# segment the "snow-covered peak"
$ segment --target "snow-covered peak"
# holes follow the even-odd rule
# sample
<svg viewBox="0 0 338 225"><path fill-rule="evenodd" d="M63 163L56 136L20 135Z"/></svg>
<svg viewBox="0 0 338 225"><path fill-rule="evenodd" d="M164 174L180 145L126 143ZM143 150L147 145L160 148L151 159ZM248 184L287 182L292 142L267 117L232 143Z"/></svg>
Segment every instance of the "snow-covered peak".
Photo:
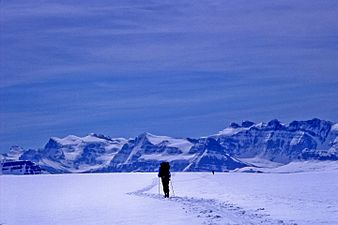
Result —
<svg viewBox="0 0 338 225"><path fill-rule="evenodd" d="M172 147L177 148L183 151L189 151L189 150L193 145L191 142L186 139L180 138L175 138L167 136L161 136L155 135L147 132L138 136L139 139L144 139L148 140L151 144L156 145L164 144L165 145L169 147Z"/></svg>
<svg viewBox="0 0 338 225"><path fill-rule="evenodd" d="M8 160L18 160L21 154L23 154L25 150L22 148L18 146L13 146L9 149L11 150L6 154L5 153L7 161ZM3 160L4 157L3 156L1 160Z"/></svg>
<svg viewBox="0 0 338 225"><path fill-rule="evenodd" d="M155 145L159 144L163 142L170 142L168 141L173 140L175 139L168 136L158 136L148 133L147 132L147 137L150 142Z"/></svg>
<svg viewBox="0 0 338 225"><path fill-rule="evenodd" d="M81 138L83 142L89 143L91 142L95 143L100 142L108 142L112 140L111 138L103 135L99 135L92 133L86 136Z"/></svg>
<svg viewBox="0 0 338 225"><path fill-rule="evenodd" d="M234 122L230 123L229 127L227 127L224 129L220 131L215 135L213 135L210 137L217 136L231 136L243 131L245 131L251 129L252 127L261 128L266 126L265 123L263 123L255 124L254 122L247 120L246 120L239 124Z"/></svg>
<svg viewBox="0 0 338 225"><path fill-rule="evenodd" d="M229 127L227 127L224 129L220 131L215 135L210 136L231 136L243 131L248 130L252 127L257 125L253 122L246 120L241 123L241 125L238 124L234 122L230 123Z"/></svg>
<svg viewBox="0 0 338 225"><path fill-rule="evenodd" d="M232 123L227 127L215 135L213 136L231 136L243 131L251 130L253 128L261 130L287 130L291 132L300 131L305 131L309 133L314 136L317 136L324 140L329 132L332 131L338 130L338 123L333 124L329 121L317 119L315 119L304 121L293 121L288 124L282 124L279 120L275 119L271 120L267 124L262 122L256 124L250 121L243 121L240 125L236 123Z"/></svg>
<svg viewBox="0 0 338 225"><path fill-rule="evenodd" d="M229 127L227 128L226 128L218 133L217 135L227 136L231 136L245 130L248 130L249 128L238 127L238 128Z"/></svg>
<svg viewBox="0 0 338 225"><path fill-rule="evenodd" d="M136 137L139 139L144 139L144 138L148 139L153 137L157 137L157 136L148 132L144 132L140 134Z"/></svg>
<svg viewBox="0 0 338 225"><path fill-rule="evenodd" d="M332 125L331 130L332 131L338 131L338 123L336 123Z"/></svg>
<svg viewBox="0 0 338 225"><path fill-rule="evenodd" d="M128 141L124 138L115 138L113 139L107 136L92 133L88 135L83 137L79 137L74 135L69 135L63 138L53 137L51 137L49 142L55 142L59 145L63 146L74 145L78 145L82 143L102 143L121 142L126 142Z"/></svg>
<svg viewBox="0 0 338 225"><path fill-rule="evenodd" d="M24 152L24 149L22 147L18 146L12 146L10 149L9 154L18 154Z"/></svg>
<svg viewBox="0 0 338 225"><path fill-rule="evenodd" d="M324 120L319 120L321 119L313 118L315 119L304 121L295 121L291 122L288 126L288 129L292 131L300 130L305 131L309 133L314 136L317 136L323 140L325 139L332 128L331 129L332 123L332 122Z"/></svg>
<svg viewBox="0 0 338 225"><path fill-rule="evenodd" d="M81 138L77 136L73 135L69 135L63 138L53 137L51 137L49 142L53 142L53 141L59 144L60 145L70 145L77 144L81 142Z"/></svg>
<svg viewBox="0 0 338 225"><path fill-rule="evenodd" d="M91 133L85 137L91 137L105 140L109 141L114 140L109 136L108 136L101 134L94 133ZM121 139L121 138L113 138L116 139ZM122 138L122 140L123 139L125 138Z"/></svg>
<svg viewBox="0 0 338 225"><path fill-rule="evenodd" d="M272 119L269 123L268 121L267 128L276 130L285 128L284 126L279 120L275 119L273 121Z"/></svg>
<svg viewBox="0 0 338 225"><path fill-rule="evenodd" d="M260 129L266 127L266 123L262 122L255 124L254 127Z"/></svg>

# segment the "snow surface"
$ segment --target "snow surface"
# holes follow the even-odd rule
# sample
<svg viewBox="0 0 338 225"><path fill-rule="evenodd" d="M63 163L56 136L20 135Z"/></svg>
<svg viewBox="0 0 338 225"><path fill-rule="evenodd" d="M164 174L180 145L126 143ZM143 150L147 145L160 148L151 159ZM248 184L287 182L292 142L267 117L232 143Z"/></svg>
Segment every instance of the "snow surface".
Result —
<svg viewBox="0 0 338 225"><path fill-rule="evenodd" d="M240 158L241 161L255 166L257 167L264 168L275 168L283 165L285 164L274 162L266 159L258 158L260 157L256 157L254 158Z"/></svg>
<svg viewBox="0 0 338 225"><path fill-rule="evenodd" d="M234 128L228 127L226 128L218 133L218 134L215 135L217 136L222 135L226 136L230 136L236 134L245 130L247 130L250 128L244 128L242 127L238 128Z"/></svg>
<svg viewBox="0 0 338 225"><path fill-rule="evenodd" d="M217 173L213 175L209 173L177 173L173 174L171 193L173 197L165 199L159 194L157 173L133 173L87 174L39 175L16 176L12 175L0 176L0 224L9 225L44 225L48 224L59 225L70 224L74 225L155 224L181 225L190 224L239 224L243 225L252 224L297 224L301 225L338 224L338 170L330 170L322 172L315 172L280 174Z"/></svg>
<svg viewBox="0 0 338 225"><path fill-rule="evenodd" d="M268 164L270 163L257 159L259 160L255 161L251 159L245 159L245 161L250 163L255 166L253 166L245 167L236 169L231 172L236 172L265 173L294 173L313 172L336 171L338 171L338 161L319 161L315 160L307 161L297 161L291 162L285 165L281 165L277 166L273 164ZM258 165L260 166L258 167L254 167Z"/></svg>
<svg viewBox="0 0 338 225"><path fill-rule="evenodd" d="M338 131L338 123L336 123L332 125L331 130L334 131Z"/></svg>
<svg viewBox="0 0 338 225"><path fill-rule="evenodd" d="M334 170L338 171L338 161L319 161L313 160L315 161L297 161L291 162L288 164L278 167L268 169L264 168L261 170L266 173L297 173L313 171L321 172L326 171L330 171Z"/></svg>
<svg viewBox="0 0 338 225"><path fill-rule="evenodd" d="M148 133L147 132L147 137L150 142L155 145L157 145L163 142L168 142L168 147L175 147L183 151L184 152L188 152L193 145L192 143L185 139L175 138L174 138L167 136L158 136Z"/></svg>
<svg viewBox="0 0 338 225"><path fill-rule="evenodd" d="M265 123L261 122L253 125L249 127L238 127L236 128L232 127L228 127L224 129L223 130L218 132L216 135L211 135L214 136L231 136L241 132L244 131L250 130L250 128L255 127L261 129L265 127L266 125Z"/></svg>

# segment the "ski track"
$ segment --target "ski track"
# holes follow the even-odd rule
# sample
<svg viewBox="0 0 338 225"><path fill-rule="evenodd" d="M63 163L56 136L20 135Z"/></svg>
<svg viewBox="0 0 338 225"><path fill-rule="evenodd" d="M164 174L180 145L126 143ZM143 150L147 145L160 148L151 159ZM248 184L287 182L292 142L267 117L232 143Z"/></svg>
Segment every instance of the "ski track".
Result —
<svg viewBox="0 0 338 225"><path fill-rule="evenodd" d="M151 198L156 199L160 201L171 201L181 205L180 207L187 213L195 215L197 217L202 219L202 225L256 225L258 224L263 225L298 225L293 221L287 221L272 219L268 213L264 213L265 208L261 208L254 210L246 210L231 203L223 202L213 199L209 199L189 197L185 197L175 196L165 199L162 195L147 193L158 184L158 179L154 178L151 184L150 184L145 187L134 192L126 193L129 195L133 195L146 198Z"/></svg>

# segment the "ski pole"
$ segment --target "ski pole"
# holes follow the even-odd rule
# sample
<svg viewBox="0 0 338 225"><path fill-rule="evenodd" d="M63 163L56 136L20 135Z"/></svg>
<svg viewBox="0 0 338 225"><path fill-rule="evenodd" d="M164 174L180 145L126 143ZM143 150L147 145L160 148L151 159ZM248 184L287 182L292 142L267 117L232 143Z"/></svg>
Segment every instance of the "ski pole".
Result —
<svg viewBox="0 0 338 225"><path fill-rule="evenodd" d="M173 194L174 198L175 196L175 191L174 193L173 183L171 179L170 181L171 187Z"/></svg>
<svg viewBox="0 0 338 225"><path fill-rule="evenodd" d="M160 177L158 180L158 193L160 196Z"/></svg>

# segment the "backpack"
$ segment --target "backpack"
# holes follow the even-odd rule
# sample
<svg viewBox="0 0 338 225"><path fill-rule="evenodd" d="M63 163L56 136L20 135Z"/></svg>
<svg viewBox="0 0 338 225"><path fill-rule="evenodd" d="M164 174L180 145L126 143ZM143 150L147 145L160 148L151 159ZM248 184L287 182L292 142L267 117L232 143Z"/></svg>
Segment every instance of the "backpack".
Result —
<svg viewBox="0 0 338 225"><path fill-rule="evenodd" d="M170 174L170 166L169 162L162 162L160 165L159 172L158 176L161 177L168 177L172 176Z"/></svg>

